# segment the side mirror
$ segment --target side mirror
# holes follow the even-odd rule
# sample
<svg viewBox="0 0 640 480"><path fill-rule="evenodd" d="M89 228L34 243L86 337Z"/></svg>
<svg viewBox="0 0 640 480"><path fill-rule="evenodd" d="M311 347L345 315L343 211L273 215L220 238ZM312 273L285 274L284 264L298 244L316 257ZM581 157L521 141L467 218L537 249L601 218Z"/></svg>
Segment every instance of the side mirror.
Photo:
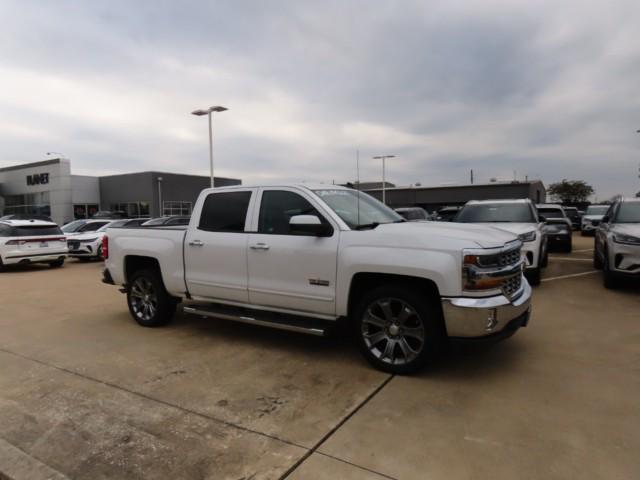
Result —
<svg viewBox="0 0 640 480"><path fill-rule="evenodd" d="M539 215L539 221L543 223L545 223L547 220L545 216L541 215Z"/></svg>
<svg viewBox="0 0 640 480"><path fill-rule="evenodd" d="M610 218L608 217L610 216L606 215L604 217L603 215L603 219L602 217L601 223L609 223Z"/></svg>
<svg viewBox="0 0 640 480"><path fill-rule="evenodd" d="M333 233L333 228L329 225L323 224L317 216L313 215L296 215L290 218L289 224L290 232L299 234L312 235L323 237L331 236Z"/></svg>

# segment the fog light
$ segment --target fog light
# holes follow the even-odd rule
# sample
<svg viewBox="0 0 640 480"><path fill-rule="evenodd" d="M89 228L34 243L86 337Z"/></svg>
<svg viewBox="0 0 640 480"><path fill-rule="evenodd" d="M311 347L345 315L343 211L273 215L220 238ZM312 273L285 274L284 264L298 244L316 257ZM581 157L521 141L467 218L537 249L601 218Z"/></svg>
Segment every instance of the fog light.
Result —
<svg viewBox="0 0 640 480"><path fill-rule="evenodd" d="M492 331L496 326L498 322L497 319L497 310L495 309L490 309L488 312L487 320L486 331Z"/></svg>

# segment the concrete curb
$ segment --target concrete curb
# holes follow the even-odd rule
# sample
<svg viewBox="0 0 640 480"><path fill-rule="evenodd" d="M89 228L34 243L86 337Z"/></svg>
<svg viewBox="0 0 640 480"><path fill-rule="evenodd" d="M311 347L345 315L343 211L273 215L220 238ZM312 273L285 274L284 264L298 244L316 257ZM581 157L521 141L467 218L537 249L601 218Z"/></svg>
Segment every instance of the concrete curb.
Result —
<svg viewBox="0 0 640 480"><path fill-rule="evenodd" d="M0 480L69 480L68 477L46 465L3 439L0 438Z"/></svg>

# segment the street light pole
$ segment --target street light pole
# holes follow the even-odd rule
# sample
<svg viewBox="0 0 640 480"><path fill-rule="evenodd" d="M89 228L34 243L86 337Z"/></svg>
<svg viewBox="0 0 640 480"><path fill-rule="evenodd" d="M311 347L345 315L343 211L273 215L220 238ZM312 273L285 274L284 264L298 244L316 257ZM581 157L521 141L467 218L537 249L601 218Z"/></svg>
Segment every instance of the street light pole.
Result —
<svg viewBox="0 0 640 480"><path fill-rule="evenodd" d="M201 116L208 115L209 137L209 149L210 171L210 185L212 189L214 186L214 173L213 152L212 129L212 112L222 112L228 110L227 108L220 106L212 106L205 110L203 109L199 109L190 113L197 116Z"/></svg>
<svg viewBox="0 0 640 480"><path fill-rule="evenodd" d="M381 159L382 161L382 200L385 205L386 205L386 181L385 166L385 162L387 158L394 158L397 156L393 155L384 155L380 156L375 156L371 158L376 159Z"/></svg>

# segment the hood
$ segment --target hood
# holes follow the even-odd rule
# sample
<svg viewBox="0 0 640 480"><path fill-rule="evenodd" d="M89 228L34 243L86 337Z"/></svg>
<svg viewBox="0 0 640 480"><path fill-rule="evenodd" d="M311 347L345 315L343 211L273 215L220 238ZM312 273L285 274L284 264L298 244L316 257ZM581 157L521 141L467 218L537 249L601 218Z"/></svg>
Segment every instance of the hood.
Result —
<svg viewBox="0 0 640 480"><path fill-rule="evenodd" d="M68 239L69 238L73 238L75 240L86 240L96 238L101 238L104 236L105 232L100 232L94 231L92 232L87 232L72 234L67 234Z"/></svg>
<svg viewBox="0 0 640 480"><path fill-rule="evenodd" d="M491 223L480 223L475 225L481 225L488 226L502 230L513 234L517 236L529 232L538 230L538 225L534 223L503 222L499 222Z"/></svg>
<svg viewBox="0 0 640 480"><path fill-rule="evenodd" d="M636 237L640 238L640 223L620 223L612 225L610 230L614 233L619 233Z"/></svg>
<svg viewBox="0 0 640 480"><path fill-rule="evenodd" d="M388 237L388 242L396 246L412 244L417 246L432 245L435 240L440 240L454 248L492 248L503 247L506 243L516 240L517 236L509 232L481 224L477 224L445 222L402 222L404 223L383 224L372 230L371 233Z"/></svg>
<svg viewBox="0 0 640 480"><path fill-rule="evenodd" d="M601 220L604 216L605 215L584 215L582 218L586 220L591 220L591 221L595 220L597 221Z"/></svg>

